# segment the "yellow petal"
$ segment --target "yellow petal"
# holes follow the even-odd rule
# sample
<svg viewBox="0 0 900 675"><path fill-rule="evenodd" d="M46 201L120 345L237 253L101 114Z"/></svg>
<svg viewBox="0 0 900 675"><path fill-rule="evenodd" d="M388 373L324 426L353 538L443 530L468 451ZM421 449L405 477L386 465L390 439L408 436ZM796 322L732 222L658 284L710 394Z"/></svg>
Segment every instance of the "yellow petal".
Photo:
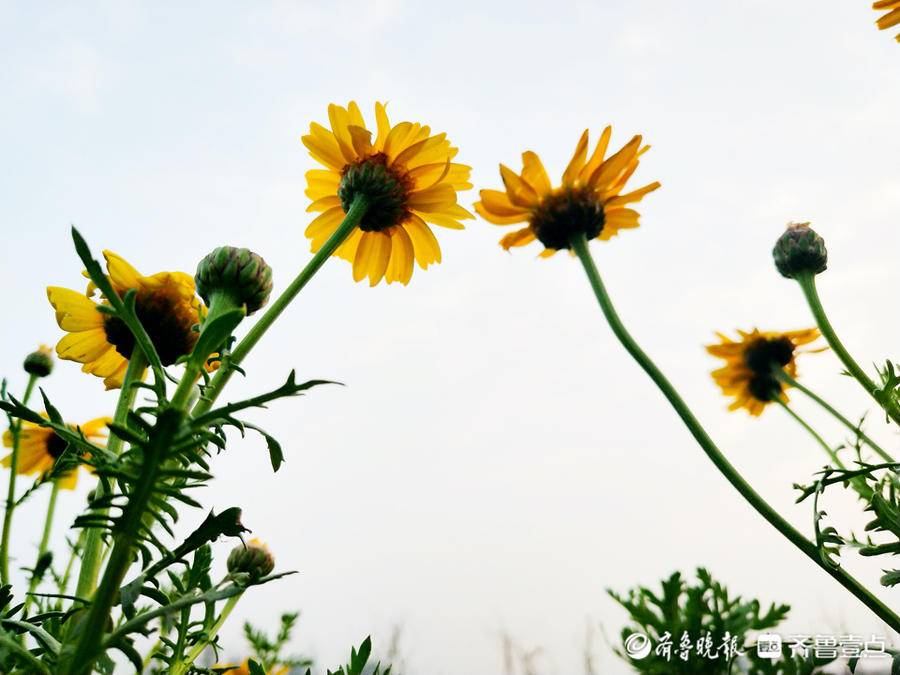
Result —
<svg viewBox="0 0 900 675"><path fill-rule="evenodd" d="M585 130L577 143L575 151L563 175L562 179L563 185L569 185L574 184L585 164L589 131Z"/></svg>
<svg viewBox="0 0 900 675"><path fill-rule="evenodd" d="M506 251L513 247L523 246L535 240L535 236L530 227L528 227L510 233L504 236L500 241L500 244Z"/></svg>
<svg viewBox="0 0 900 675"><path fill-rule="evenodd" d="M375 106L375 110L377 130L377 136L374 145L375 149L381 152L384 148L384 144L390 131L390 124L387 115L385 105L380 102L376 102Z"/></svg>
<svg viewBox="0 0 900 675"><path fill-rule="evenodd" d="M530 208L540 200L537 194L530 185L523 180L509 168L501 164L500 169L501 177L506 188L507 196L510 202L515 206L523 208Z"/></svg>
<svg viewBox="0 0 900 675"><path fill-rule="evenodd" d="M354 151L358 157L364 157L372 153L371 132L361 126L351 125L348 129L350 134Z"/></svg>
<svg viewBox="0 0 900 675"><path fill-rule="evenodd" d="M410 280L413 272L413 266L415 253L412 241L403 227L394 227L391 233L392 245L390 259L385 274L385 280L389 284L396 280L406 286Z"/></svg>
<svg viewBox="0 0 900 675"><path fill-rule="evenodd" d="M487 209L482 201L473 203L475 211L489 222L499 225L504 225L520 223L527 220L527 213L523 211L512 215L503 216L497 215L494 212Z"/></svg>
<svg viewBox="0 0 900 675"><path fill-rule="evenodd" d="M591 176L602 163L610 141L612 131L611 126L607 126L602 132L594 151L582 170L580 174L581 182L587 184Z"/></svg>
<svg viewBox="0 0 900 675"><path fill-rule="evenodd" d="M361 281L365 276L369 276L370 286L375 286L383 277L389 261L391 252L391 238L383 232L373 232L364 232L359 244L353 264L353 277L355 281Z"/></svg>
<svg viewBox="0 0 900 675"><path fill-rule="evenodd" d="M61 329L68 331L81 331L103 326L103 316L97 309L96 303L82 293L69 289L51 286L47 288L47 295L50 303L56 311L56 320Z"/></svg>
<svg viewBox="0 0 900 675"><path fill-rule="evenodd" d="M341 206L338 205L322 213L315 218L305 230L305 236L311 240L311 250L314 252L318 251L325 242L331 236L343 219L345 215Z"/></svg>
<svg viewBox="0 0 900 675"><path fill-rule="evenodd" d="M535 152L527 151L522 154L523 165L522 177L533 189L539 196L547 194L552 191L552 186L548 175L539 157Z"/></svg>
<svg viewBox="0 0 900 675"><path fill-rule="evenodd" d="M337 207L341 207L341 199L336 195L327 195L329 196L322 197L310 203L306 210L308 212L322 212Z"/></svg>
<svg viewBox="0 0 900 675"><path fill-rule="evenodd" d="M302 136L301 140L313 157L322 164L340 172L346 164L335 139L324 137L319 134L314 134ZM328 131L315 123L311 123L311 129L315 127L322 130L327 135Z"/></svg>
<svg viewBox="0 0 900 675"><path fill-rule="evenodd" d="M113 348L107 340L105 330L102 328L70 333L64 336L57 345L58 358L84 363L92 362L104 355L107 351Z"/></svg>
<svg viewBox="0 0 900 675"><path fill-rule="evenodd" d="M602 188L607 186L618 178L619 174L626 169L637 153L641 140L641 135L636 135L621 149L602 163L589 179L589 185L596 186Z"/></svg>
<svg viewBox="0 0 900 675"><path fill-rule="evenodd" d="M349 123L349 115L346 109L340 106L331 103L328 107L329 121L331 125L332 132L337 143L340 151L346 163L351 163L357 159L348 127Z"/></svg>
<svg viewBox="0 0 900 675"><path fill-rule="evenodd" d="M414 214L403 225L413 244L416 261L422 269L426 269L430 263L441 263L441 252L439 244L432 231L424 221Z"/></svg>

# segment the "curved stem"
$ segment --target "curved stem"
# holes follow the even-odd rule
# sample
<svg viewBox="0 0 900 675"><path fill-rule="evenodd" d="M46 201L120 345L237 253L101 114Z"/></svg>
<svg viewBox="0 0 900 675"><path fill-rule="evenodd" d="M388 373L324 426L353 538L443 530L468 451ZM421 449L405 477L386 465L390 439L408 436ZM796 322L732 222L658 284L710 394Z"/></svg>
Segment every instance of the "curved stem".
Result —
<svg viewBox="0 0 900 675"><path fill-rule="evenodd" d="M238 366L276 320L326 261L348 237L360 222L368 206L364 195L359 195L354 200L340 225L280 296L273 301L263 315L252 327L227 358L204 391L203 396L192 411L195 416L209 411L212 405Z"/></svg>
<svg viewBox="0 0 900 675"><path fill-rule="evenodd" d="M54 480L51 491L41 540L39 546L35 568L37 567L47 550L53 522L59 489L59 480ZM27 616L28 609L33 599L33 594L40 580L34 573L29 583L28 594L25 599L22 615Z"/></svg>
<svg viewBox="0 0 900 675"><path fill-rule="evenodd" d="M75 595L89 601L96 588L101 563L103 547L101 528L91 528L87 531ZM137 385L141 380L147 364L140 349L134 349L124 377L113 419L118 425L126 425L128 415L134 404L138 389ZM115 454L119 454L122 448L123 442L117 435L111 434L106 448ZM102 482L96 486L95 494L98 498L104 496L105 492Z"/></svg>
<svg viewBox="0 0 900 675"><path fill-rule="evenodd" d="M827 316L818 294L814 275L807 273L796 277L796 279L802 290L820 331L825 338L829 345L848 371L870 395L895 423L900 424L900 412L884 405L877 395L879 388L853 358L838 337Z"/></svg>
<svg viewBox="0 0 900 675"><path fill-rule="evenodd" d="M585 236L581 234L572 238L571 244L582 263L598 302L613 332L625 348L662 392L707 456L727 480L758 513L811 560L856 597L894 630L900 629L900 617L847 572L824 561L817 547L790 524L762 498L723 455L673 386L627 331L616 312L591 256Z"/></svg>
<svg viewBox="0 0 900 675"><path fill-rule="evenodd" d="M216 621L206 634L204 639L195 644L193 648L181 659L177 663L173 665L169 671L170 675L183 675L188 672L193 663L212 642L215 638L240 598L242 594L229 597L221 613Z"/></svg>
<svg viewBox="0 0 900 675"><path fill-rule="evenodd" d="M888 452L883 449L867 435L862 430L860 426L854 424L806 386L802 384L783 370L779 368L775 370L775 377L789 385L796 388L821 406L875 451L884 461L893 463L895 461Z"/></svg>
<svg viewBox="0 0 900 675"><path fill-rule="evenodd" d="M11 440L10 471L4 517L2 535L0 539L0 582L4 585L9 584L9 563L8 559L10 535L13 515L15 508L15 489L16 485L21 426L21 420L15 420L11 425ZM22 399L22 404L26 405L33 391L37 379L36 375L30 374Z"/></svg>

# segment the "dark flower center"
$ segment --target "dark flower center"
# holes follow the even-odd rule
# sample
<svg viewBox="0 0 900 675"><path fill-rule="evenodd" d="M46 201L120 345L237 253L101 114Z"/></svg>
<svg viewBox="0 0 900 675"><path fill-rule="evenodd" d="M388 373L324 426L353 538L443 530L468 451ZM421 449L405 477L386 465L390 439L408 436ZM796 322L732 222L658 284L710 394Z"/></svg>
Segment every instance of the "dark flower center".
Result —
<svg viewBox="0 0 900 675"><path fill-rule="evenodd" d="M538 240L548 249L570 249L571 236L581 232L589 240L595 238L602 231L605 221L605 216L602 203L591 190L584 188L568 188L558 193L548 195L533 209L530 221L530 226Z"/></svg>
<svg viewBox="0 0 900 675"><path fill-rule="evenodd" d="M744 362L753 373L748 386L751 393L758 400L768 402L777 399L782 391L782 385L772 372L776 369L780 369L790 363L795 349L794 344L786 337L772 339L760 338L751 343L744 351Z"/></svg>
<svg viewBox="0 0 900 675"><path fill-rule="evenodd" d="M46 452L55 460L61 456L68 446L68 442L55 433L51 433L47 438L46 445Z"/></svg>
<svg viewBox="0 0 900 675"><path fill-rule="evenodd" d="M172 365L182 356L189 354L193 349L198 337L195 327L196 318L177 306L178 301L166 295L145 292L137 295L135 305L136 314L151 339L163 365ZM104 328L108 342L113 345L118 353L126 358L130 358L135 345L134 336L123 321L117 317L106 315L104 322Z"/></svg>
<svg viewBox="0 0 900 675"><path fill-rule="evenodd" d="M381 231L401 223L411 215L407 207L408 196L414 185L407 174L388 164L388 156L382 152L348 165L343 169L341 182L338 191L343 210L348 212L356 196L361 194L365 196L368 203L366 211L359 225L362 231Z"/></svg>

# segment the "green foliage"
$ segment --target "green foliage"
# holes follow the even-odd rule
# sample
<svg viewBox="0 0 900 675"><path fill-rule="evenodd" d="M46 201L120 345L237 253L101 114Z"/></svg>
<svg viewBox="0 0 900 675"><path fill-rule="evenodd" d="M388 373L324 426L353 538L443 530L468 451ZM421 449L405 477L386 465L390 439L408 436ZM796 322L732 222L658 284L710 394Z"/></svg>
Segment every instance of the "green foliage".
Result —
<svg viewBox="0 0 900 675"><path fill-rule="evenodd" d="M256 628L248 622L244 624L244 633L253 653L253 660L257 662L262 666L264 671L277 666L286 666L292 668L307 668L312 665L312 660L306 657L294 655L286 656L283 652L290 639L300 613L286 613L281 615L279 628L274 637L270 637L263 631Z"/></svg>
<svg viewBox="0 0 900 675"><path fill-rule="evenodd" d="M758 658L749 641L752 633L773 629L787 617L790 606L771 604L764 612L758 600L732 595L724 585L714 580L705 568L697 568L697 584L687 584L679 571L662 581L659 593L640 585L623 594L607 589L608 594L629 613L630 621L620 632L621 645L614 650L638 672L660 675L716 675L722 673L751 673L755 675L798 675L813 672L814 668L829 661L816 662L785 656L775 662ZM650 651L641 659L628 654L636 652L633 634L643 634L650 638Z"/></svg>

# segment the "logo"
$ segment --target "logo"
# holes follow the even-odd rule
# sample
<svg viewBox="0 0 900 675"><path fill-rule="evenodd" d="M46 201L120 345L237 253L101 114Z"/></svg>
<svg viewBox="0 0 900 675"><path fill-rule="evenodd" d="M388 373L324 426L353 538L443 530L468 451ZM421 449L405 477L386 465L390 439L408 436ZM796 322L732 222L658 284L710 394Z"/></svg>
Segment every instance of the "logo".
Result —
<svg viewBox="0 0 900 675"><path fill-rule="evenodd" d="M624 641L624 647L627 654L630 658L637 660L643 659L648 656L652 647L651 642L648 636L642 633L631 633Z"/></svg>
<svg viewBox="0 0 900 675"><path fill-rule="evenodd" d="M780 635L773 633L762 633L757 637L756 648L757 654L759 658L774 660L780 658L782 651L782 639Z"/></svg>

